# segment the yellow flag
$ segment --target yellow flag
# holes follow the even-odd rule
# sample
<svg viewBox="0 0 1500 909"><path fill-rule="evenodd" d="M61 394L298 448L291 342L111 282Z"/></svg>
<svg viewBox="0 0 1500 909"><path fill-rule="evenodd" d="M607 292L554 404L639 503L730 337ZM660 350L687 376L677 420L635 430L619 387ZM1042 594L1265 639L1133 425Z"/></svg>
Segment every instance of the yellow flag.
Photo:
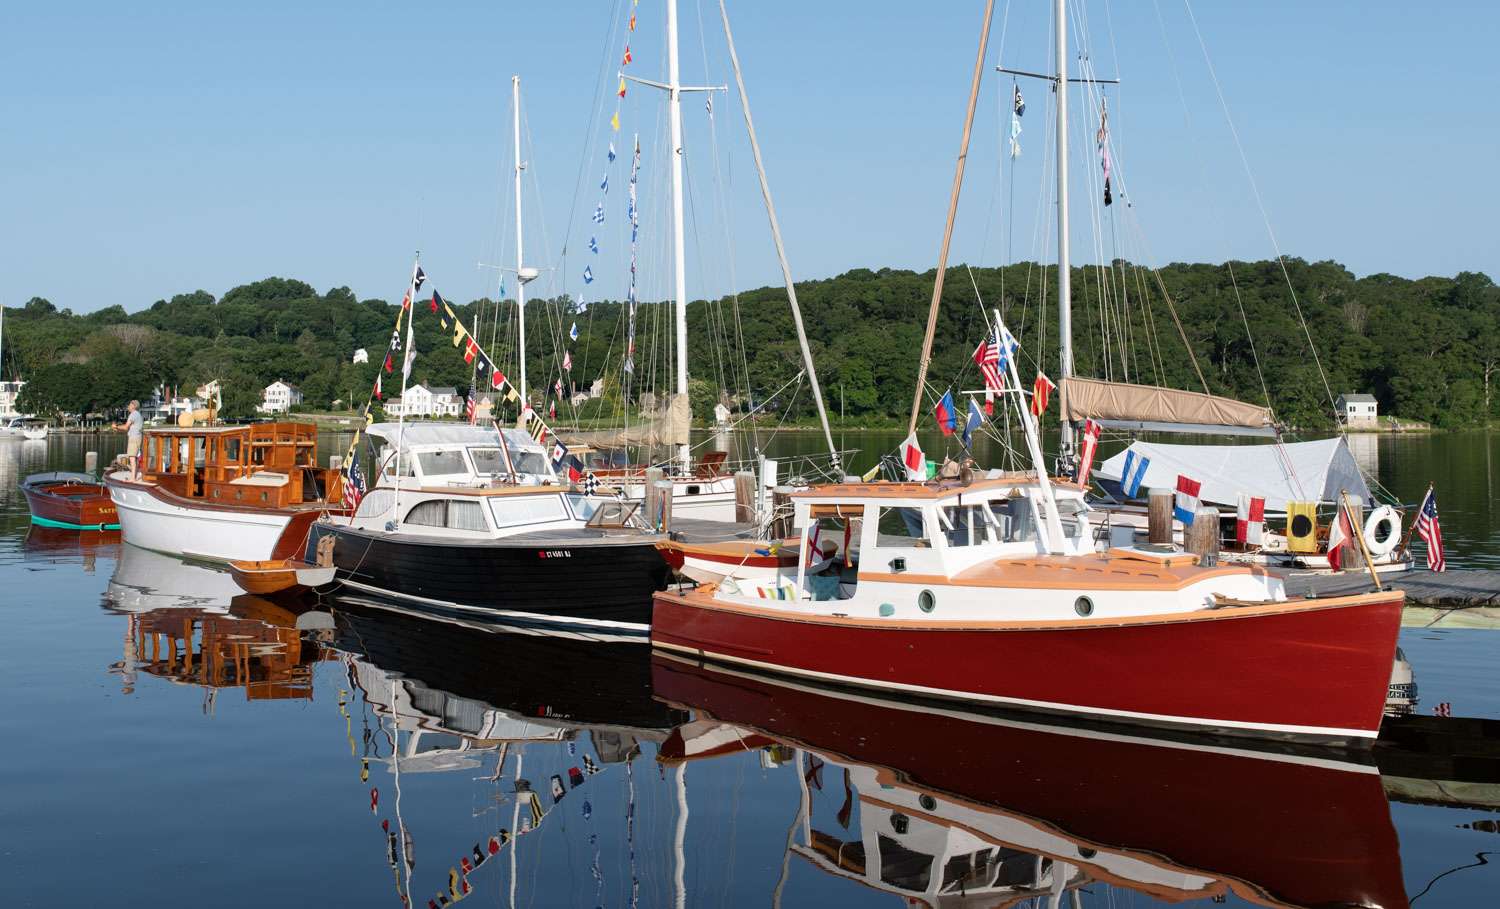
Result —
<svg viewBox="0 0 1500 909"><path fill-rule="evenodd" d="M625 78L621 77L617 93L619 97L624 98L626 94L626 83Z"/></svg>
<svg viewBox="0 0 1500 909"><path fill-rule="evenodd" d="M612 127L615 131L619 131L619 121L618 110L612 117L611 123Z"/></svg>
<svg viewBox="0 0 1500 909"><path fill-rule="evenodd" d="M505 394L504 399L508 403L516 402L520 397L513 387L508 387Z"/></svg>
<svg viewBox="0 0 1500 909"><path fill-rule="evenodd" d="M1315 503L1299 502L1288 502L1286 506L1287 522L1287 550L1296 553L1316 553L1318 549L1316 536L1317 524Z"/></svg>
<svg viewBox="0 0 1500 909"><path fill-rule="evenodd" d="M455 323L453 339L453 346L458 347L462 344L464 338L467 333L463 326L455 318Z"/></svg>
<svg viewBox="0 0 1500 909"><path fill-rule="evenodd" d="M881 470L882 464L878 463L862 476L861 479L865 482L870 482L874 480Z"/></svg>

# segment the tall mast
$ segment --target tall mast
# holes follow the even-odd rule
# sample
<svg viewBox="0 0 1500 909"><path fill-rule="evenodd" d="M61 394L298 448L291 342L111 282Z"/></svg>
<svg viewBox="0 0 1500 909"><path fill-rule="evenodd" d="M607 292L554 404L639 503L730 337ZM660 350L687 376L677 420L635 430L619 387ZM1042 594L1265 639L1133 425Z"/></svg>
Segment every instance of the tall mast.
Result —
<svg viewBox="0 0 1500 909"><path fill-rule="evenodd" d="M825 405L806 335L801 312L773 204L770 190L752 120L746 92L723 0L718 1L724 25L729 53L735 74L748 134L787 291L805 367L830 453L832 466L837 472L841 465L838 451L833 442Z"/></svg>
<svg viewBox="0 0 1500 909"><path fill-rule="evenodd" d="M1073 361L1071 339L1071 319L1068 178L1067 88L1066 65L1067 46L1065 14L1066 0L1055 0L1056 144L1058 250L1057 259L1058 286L1057 297L1060 352L1059 375L1065 396L1067 380L1073 375ZM1060 452L1065 457L1072 453L1074 434L1071 424L1065 420L1061 422Z"/></svg>
<svg viewBox="0 0 1500 909"><path fill-rule="evenodd" d="M987 0L978 53L974 70L960 150L950 197L950 201L935 279L917 377L912 411L908 431L914 434L923 402L923 393L930 361L947 261L975 112L988 36L995 0Z"/></svg>
<svg viewBox="0 0 1500 909"><path fill-rule="evenodd" d="M679 76L677 12L677 0L668 0L669 95L673 221L676 346L676 393L686 395L688 391L687 354L685 247L683 218L682 173L681 87ZM685 467L690 460L689 446L683 443L679 450L679 459Z"/></svg>
<svg viewBox="0 0 1500 909"><path fill-rule="evenodd" d="M521 150L519 108L519 76L513 76L513 124L515 161L514 174L516 201L517 294L519 333L519 391L522 398L521 408L528 406L526 371L526 335L524 311L524 292L525 280L522 275L523 238L521 177L524 165L521 159Z"/></svg>

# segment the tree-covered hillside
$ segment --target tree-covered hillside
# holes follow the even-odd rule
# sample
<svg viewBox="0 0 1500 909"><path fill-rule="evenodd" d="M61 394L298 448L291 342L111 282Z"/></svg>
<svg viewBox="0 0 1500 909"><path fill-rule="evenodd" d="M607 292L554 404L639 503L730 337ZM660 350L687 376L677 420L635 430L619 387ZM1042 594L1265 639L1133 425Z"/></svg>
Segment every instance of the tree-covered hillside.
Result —
<svg viewBox="0 0 1500 909"><path fill-rule="evenodd" d="M1336 263L1279 262L1174 265L1153 273L1124 263L1073 270L1074 348L1078 374L1199 390L1272 405L1281 420L1313 428L1331 423L1330 394L1372 392L1384 413L1446 427L1487 425L1495 418L1500 367L1500 288L1480 272L1410 280L1384 274L1358 279ZM267 384L280 379L300 386L310 407L362 404L381 364L399 308L383 300L357 300L346 286L320 293L301 281L271 278L214 296L200 289L129 313L118 304L79 316L37 297L5 314L3 375L25 377L28 409L80 413L116 407L161 385L186 391L212 378L223 382L226 415L249 416ZM800 283L797 290L831 409L865 423L899 419L909 410L934 273L858 269L834 278ZM560 377L586 383L603 376L613 398L670 390L670 312L665 304L644 304L637 311L635 373L622 374L627 316L621 302L593 303L579 313L566 298L527 302L528 375L538 399ZM1022 379L1040 368L1057 376L1055 271L1030 262L999 269L949 269L928 382L936 388L973 389L979 380L970 356L985 330L977 298L998 309L1022 342ZM690 366L699 416L723 391L760 398L795 378L801 366L784 288L764 287L721 301L696 301L689 308ZM467 389L471 370L422 298L416 303L414 380ZM502 306L494 329L494 303L484 300L453 308L468 326L481 316L480 337L505 370L513 368L514 305ZM806 387L778 398L777 406L798 417L812 413ZM561 369L564 349L571 355L572 372ZM580 337L568 342L567 331L576 321ZM362 347L370 362L351 362Z"/></svg>

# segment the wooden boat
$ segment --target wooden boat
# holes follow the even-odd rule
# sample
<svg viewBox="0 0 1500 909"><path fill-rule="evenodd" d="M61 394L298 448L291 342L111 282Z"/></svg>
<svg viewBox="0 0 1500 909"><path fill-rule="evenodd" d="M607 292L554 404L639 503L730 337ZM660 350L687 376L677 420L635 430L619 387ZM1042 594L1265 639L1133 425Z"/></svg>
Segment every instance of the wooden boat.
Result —
<svg viewBox="0 0 1500 909"><path fill-rule="evenodd" d="M655 546L662 536L645 530L633 516L636 508L607 489L591 495L556 478L544 448L524 432L454 424L414 423L403 426L376 423L366 431L388 441L373 484L351 518L311 524L305 559L318 562L319 545L329 545L338 580L350 589L449 615L627 635L644 644L651 612L651 593L665 586L671 570Z"/></svg>
<svg viewBox="0 0 1500 909"><path fill-rule="evenodd" d="M305 424L278 422L238 426L158 427L145 430L141 480L132 480L126 469L107 474L106 484L117 509L125 540L139 547L188 558L218 562L291 558L303 553L309 527L321 514L341 513L342 479L339 472L316 466L316 427Z"/></svg>
<svg viewBox="0 0 1500 909"><path fill-rule="evenodd" d="M85 473L52 471L28 476L19 485L27 500L33 524L64 529L87 530L120 530L115 507L107 490L95 477Z"/></svg>
<svg viewBox="0 0 1500 909"><path fill-rule="evenodd" d="M229 561L229 570L236 583L247 592L264 596L276 594L287 595L296 595L315 587L325 586L334 580L336 570L331 564L324 566L293 559L275 559L271 560Z"/></svg>
<svg viewBox="0 0 1500 909"><path fill-rule="evenodd" d="M798 539L794 538L775 542L751 539L720 540L697 542L674 538L658 542L658 548L674 570L697 583L718 583L728 578L737 580L795 576L798 569ZM814 574L830 566L838 552L838 545L829 540L820 544L821 557L809 567Z"/></svg>
<svg viewBox="0 0 1500 909"><path fill-rule="evenodd" d="M1109 732L1075 725L1014 721L978 712L929 709L926 705L704 665L657 653L653 659L653 690L668 704L695 712L696 721L680 727L661 745L659 761L670 764L765 747L788 756L801 794L801 810L788 851L829 873L925 906L1010 906L1038 896L1037 905L1066 905L1063 890L1098 884L1131 890L1167 904L1207 898L1220 903L1231 892L1247 902L1276 907L1407 907L1399 844L1379 773L1367 754L1305 747ZM1099 905L1132 904L1104 887L1089 889Z"/></svg>
<svg viewBox="0 0 1500 909"><path fill-rule="evenodd" d="M1369 745L1378 733L1394 659L1404 594L1398 591L1320 598L1288 598L1282 577L1255 566L1222 564L1166 546L1109 547L1107 528L1095 525L1081 487L1046 477L1036 422L1019 393L1009 393L1034 470L928 482L885 482L827 485L792 494L803 562L794 578L656 594L651 642L660 650L828 682L901 691L918 697L1240 735ZM831 538L843 531L859 541L854 576L810 573L806 555L811 530L819 521L842 524L818 532ZM1010 358L1011 390L1022 388Z"/></svg>

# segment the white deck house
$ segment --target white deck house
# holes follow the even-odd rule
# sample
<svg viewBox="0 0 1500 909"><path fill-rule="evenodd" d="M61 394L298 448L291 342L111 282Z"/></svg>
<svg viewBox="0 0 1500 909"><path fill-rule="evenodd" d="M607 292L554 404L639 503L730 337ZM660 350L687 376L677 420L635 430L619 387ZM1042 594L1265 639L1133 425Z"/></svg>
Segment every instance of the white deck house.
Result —
<svg viewBox="0 0 1500 909"><path fill-rule="evenodd" d="M11 419L20 415L16 406L16 402L25 384L24 380L16 379L16 380L0 382L0 419Z"/></svg>
<svg viewBox="0 0 1500 909"><path fill-rule="evenodd" d="M1349 428L1379 426L1377 398L1369 394L1352 393L1340 395L1335 402L1338 419L1341 424Z"/></svg>
<svg viewBox="0 0 1500 909"><path fill-rule="evenodd" d="M462 416L464 412L464 395L460 395L454 387L430 387L424 383L407 389L402 396L393 398L385 404L384 408L387 414L393 416Z"/></svg>
<svg viewBox="0 0 1500 909"><path fill-rule="evenodd" d="M264 413L287 413L292 405L297 405L303 403L303 394L298 386L278 380L265 388L263 402L257 406L257 410Z"/></svg>

